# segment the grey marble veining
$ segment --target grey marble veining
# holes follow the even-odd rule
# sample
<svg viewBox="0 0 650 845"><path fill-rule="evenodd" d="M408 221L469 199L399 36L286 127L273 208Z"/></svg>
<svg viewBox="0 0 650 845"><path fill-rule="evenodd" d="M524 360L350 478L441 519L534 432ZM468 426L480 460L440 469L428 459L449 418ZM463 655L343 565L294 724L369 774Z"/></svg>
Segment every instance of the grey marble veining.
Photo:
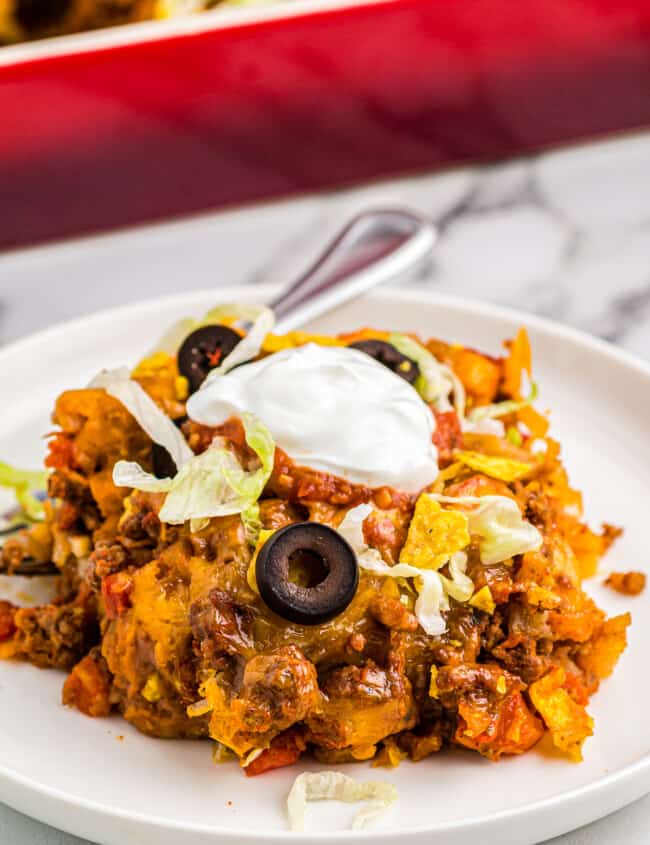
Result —
<svg viewBox="0 0 650 845"><path fill-rule="evenodd" d="M467 168L223 213L0 256L0 342L5 342L59 321L113 305L198 288L216 288L234 284L291 281L349 216L372 205L397 204L412 206L436 220L442 233L431 262L409 281L434 287L442 292L488 300L544 315L592 332L646 358L650 358L650 132L484 168ZM649 841L650 801L648 797L610 817L553 841L555 845L635 845ZM18 845L81 845L81 840L59 833L0 806L0 842Z"/></svg>

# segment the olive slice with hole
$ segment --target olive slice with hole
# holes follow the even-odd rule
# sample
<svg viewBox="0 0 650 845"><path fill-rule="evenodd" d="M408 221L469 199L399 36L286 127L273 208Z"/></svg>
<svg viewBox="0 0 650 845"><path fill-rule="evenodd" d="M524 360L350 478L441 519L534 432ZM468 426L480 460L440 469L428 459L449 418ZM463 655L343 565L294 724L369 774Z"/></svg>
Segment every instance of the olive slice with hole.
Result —
<svg viewBox="0 0 650 845"><path fill-rule="evenodd" d="M329 621L341 613L351 602L357 589L359 576L356 556L347 541L331 527L315 522L302 522L288 525L274 533L259 550L256 563L256 578L261 597L270 609L285 620L304 625L316 625Z"/></svg>
<svg viewBox="0 0 650 845"><path fill-rule="evenodd" d="M385 341L374 339L353 342L350 347L364 352L391 370L411 384L415 383L420 374L420 369L417 363L403 354L393 345Z"/></svg>
<svg viewBox="0 0 650 845"><path fill-rule="evenodd" d="M190 333L183 342L178 352L177 357L179 372L188 379L191 392L195 392L201 385L211 370L219 365L241 340L241 335L226 326L216 324L203 326Z"/></svg>

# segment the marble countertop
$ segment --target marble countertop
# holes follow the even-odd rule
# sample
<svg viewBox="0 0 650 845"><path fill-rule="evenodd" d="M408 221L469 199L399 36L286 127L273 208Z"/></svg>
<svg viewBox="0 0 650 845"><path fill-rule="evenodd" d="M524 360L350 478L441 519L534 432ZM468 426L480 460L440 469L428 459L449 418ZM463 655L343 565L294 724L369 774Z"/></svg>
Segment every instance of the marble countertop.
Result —
<svg viewBox="0 0 650 845"><path fill-rule="evenodd" d="M109 306L184 290L267 281L290 282L318 252L345 219L360 210L381 204L408 205L434 218L442 232L431 263L408 282L431 285L442 292L488 300L544 315L596 334L650 360L650 133L642 133L488 167L468 168L371 185L367 187L248 208L124 232L0 255L0 342L5 342L59 321ZM632 845L649 841L650 801L649 797L591 826L553 841L558 845ZM0 841L20 845L79 845L81 840L52 830L0 806Z"/></svg>

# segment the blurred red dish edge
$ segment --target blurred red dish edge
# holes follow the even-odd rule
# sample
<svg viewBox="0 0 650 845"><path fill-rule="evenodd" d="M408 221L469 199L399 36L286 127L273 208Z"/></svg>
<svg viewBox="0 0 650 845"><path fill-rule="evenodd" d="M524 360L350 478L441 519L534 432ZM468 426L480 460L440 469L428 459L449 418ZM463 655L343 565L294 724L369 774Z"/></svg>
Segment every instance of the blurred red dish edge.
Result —
<svg viewBox="0 0 650 845"><path fill-rule="evenodd" d="M0 249L232 205L531 151L564 142L650 124L650 0L536 0L531 4L506 0L391 0L355 4L314 0L288 0L273 7L217 10L190 18L141 24L0 49Z"/></svg>

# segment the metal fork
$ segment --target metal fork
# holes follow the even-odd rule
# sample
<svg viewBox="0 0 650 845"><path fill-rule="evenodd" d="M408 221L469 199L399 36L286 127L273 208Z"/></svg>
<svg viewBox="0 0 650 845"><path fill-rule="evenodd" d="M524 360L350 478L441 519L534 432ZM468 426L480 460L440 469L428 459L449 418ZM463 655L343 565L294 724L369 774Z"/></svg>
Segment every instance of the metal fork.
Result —
<svg viewBox="0 0 650 845"><path fill-rule="evenodd" d="M296 328L375 287L390 281L396 281L412 270L430 255L437 238L437 230L433 223L416 212L398 208L382 208L360 213L350 221L306 271L278 297L270 305L278 319L276 331L283 333ZM61 571L52 563L39 562L31 558L24 558L12 573L24 575L58 575ZM15 524L20 512L14 509L0 516L0 537L6 538L26 527L27 523ZM0 559L0 574L4 571Z"/></svg>

